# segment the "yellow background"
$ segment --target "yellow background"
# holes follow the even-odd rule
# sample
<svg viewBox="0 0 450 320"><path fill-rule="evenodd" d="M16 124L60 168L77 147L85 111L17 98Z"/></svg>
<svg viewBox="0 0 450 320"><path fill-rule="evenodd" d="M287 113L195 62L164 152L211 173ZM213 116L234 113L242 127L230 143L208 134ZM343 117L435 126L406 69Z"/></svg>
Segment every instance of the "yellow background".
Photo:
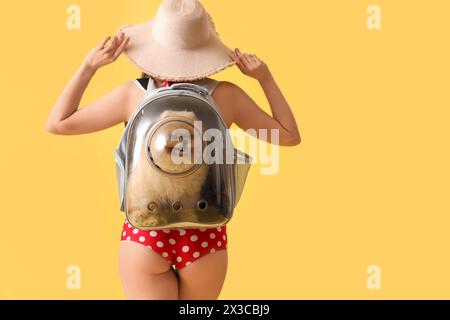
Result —
<svg viewBox="0 0 450 320"><path fill-rule="evenodd" d="M448 46L450 1L385 1L203 0L224 42L245 52L255 53L267 63L293 109L302 135L302 144L295 148L281 147L280 172L273 176L260 176L258 165L252 168L242 197L229 227L229 271L220 299L385 298L450 298L449 219L449 99L450 51ZM117 253L123 216L119 209L113 154L123 130L123 125L92 134L73 136L55 136L45 131L44 125L55 100L90 49L122 24L142 22L154 16L159 1L142 0L124 1L58 1L3 2L0 20L2 47L0 67L2 99L2 122L0 268L0 298L7 299L120 299L124 298L117 270ZM83 98L82 107L124 82L138 77L139 72L122 56L117 62L100 70L94 77ZM269 113L269 107L258 83L242 74L236 66L212 77L238 83ZM369 290L366 286L366 267L373 264L380 266L382 273L382 290ZM382 29L370 31L366 28L367 8L371 4L380 5L382 12ZM68 30L66 8L73 3L81 7L81 30ZM68 290L66 268L72 264L81 266L81 290Z"/></svg>

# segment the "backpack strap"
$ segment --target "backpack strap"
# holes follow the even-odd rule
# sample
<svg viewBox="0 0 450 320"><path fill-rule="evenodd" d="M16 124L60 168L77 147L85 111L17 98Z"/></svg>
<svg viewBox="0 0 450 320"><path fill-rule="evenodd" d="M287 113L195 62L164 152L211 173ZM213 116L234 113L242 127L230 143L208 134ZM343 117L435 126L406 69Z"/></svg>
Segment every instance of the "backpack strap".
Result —
<svg viewBox="0 0 450 320"><path fill-rule="evenodd" d="M156 90L156 86L153 79L149 78L138 78L140 79L135 79L134 82L138 87L145 92L145 93L144 97L148 96L155 88ZM124 123L124 127L126 127L128 122L125 121Z"/></svg>
<svg viewBox="0 0 450 320"><path fill-rule="evenodd" d="M215 89L220 83L221 82L211 78L204 78L204 79L194 82L194 84L198 85L204 88L208 91L209 97L209 98L212 102L211 106L217 111L219 115L223 118L223 115L220 109L214 100L212 96L213 93Z"/></svg>
<svg viewBox="0 0 450 320"><path fill-rule="evenodd" d="M146 89L145 97L149 96L156 88L156 85L153 79L151 78L146 78L148 79Z"/></svg>
<svg viewBox="0 0 450 320"><path fill-rule="evenodd" d="M220 82L214 79L210 78L205 78L194 82L194 84L204 87L208 92L210 96L211 95L212 97L213 92Z"/></svg>
<svg viewBox="0 0 450 320"><path fill-rule="evenodd" d="M139 88L140 89L145 93L149 80L148 78L138 78L140 79L135 79L134 82Z"/></svg>

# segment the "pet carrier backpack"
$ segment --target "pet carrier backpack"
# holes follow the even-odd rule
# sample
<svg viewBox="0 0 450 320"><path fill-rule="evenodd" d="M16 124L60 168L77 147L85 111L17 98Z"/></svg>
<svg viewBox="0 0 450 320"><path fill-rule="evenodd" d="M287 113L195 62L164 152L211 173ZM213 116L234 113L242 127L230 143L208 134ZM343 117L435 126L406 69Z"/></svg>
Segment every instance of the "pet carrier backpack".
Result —
<svg viewBox="0 0 450 320"><path fill-rule="evenodd" d="M125 213L130 224L139 229L149 230L171 228L188 228L215 227L223 225L230 221L243 189L252 160L250 156L234 147L226 124L210 93L216 81L208 78L192 83L177 83L167 87L156 88L150 77L145 96L128 121L118 147L114 152L120 201L120 210Z"/></svg>

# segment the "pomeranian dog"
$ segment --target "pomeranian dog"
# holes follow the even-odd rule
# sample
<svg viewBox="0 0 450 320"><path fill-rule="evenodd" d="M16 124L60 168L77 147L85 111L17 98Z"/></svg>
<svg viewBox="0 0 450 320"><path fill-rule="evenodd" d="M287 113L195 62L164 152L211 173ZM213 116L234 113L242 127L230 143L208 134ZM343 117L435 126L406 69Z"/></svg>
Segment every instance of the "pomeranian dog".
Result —
<svg viewBox="0 0 450 320"><path fill-rule="evenodd" d="M149 162L147 152L151 152L153 163L165 171L170 173L185 172L194 165L194 127L174 120L163 125L164 129L155 133L148 146L144 140L139 158L135 166L131 171L127 181L127 215L130 222L137 227L147 227L164 226L171 222L197 222L196 204L200 199L201 191L208 174L208 167L202 160L197 169L193 172L185 176L175 176L164 174ZM192 111L180 111L168 110L161 113L160 120L169 117L177 117L194 124L198 119ZM188 131L191 141L179 142L183 140L171 141L171 134L178 129L183 129ZM180 163L183 158L189 163ZM174 153L180 157L173 158ZM200 154L202 155L203 147Z"/></svg>

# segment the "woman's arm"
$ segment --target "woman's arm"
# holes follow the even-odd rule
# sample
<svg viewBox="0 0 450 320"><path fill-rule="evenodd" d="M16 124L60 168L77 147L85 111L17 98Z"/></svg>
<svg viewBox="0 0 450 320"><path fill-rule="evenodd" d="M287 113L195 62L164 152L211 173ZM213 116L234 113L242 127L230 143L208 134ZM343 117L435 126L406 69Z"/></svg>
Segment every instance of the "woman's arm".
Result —
<svg viewBox="0 0 450 320"><path fill-rule="evenodd" d="M86 58L66 86L60 95L51 111L46 124L46 130L54 134L69 135L88 133L98 131L112 126L126 120L126 110L124 107L126 104L129 83L123 84L118 87L97 101L85 107L79 109L79 105L82 97L91 79L99 68L116 60L125 49L129 39L122 33L119 37L115 36L108 46L105 45L111 37L106 37L103 42L91 50Z"/></svg>
<svg viewBox="0 0 450 320"><path fill-rule="evenodd" d="M237 48L235 52L231 51L230 56L236 61L238 66L243 73L259 81L269 103L273 117L259 107L252 98L247 95L245 91L235 84L228 82L226 84L231 92L230 97L233 110L233 120L239 127L245 131L249 129L256 129L256 137L270 143L277 143L271 140L271 129L279 130L279 145L288 146L298 145L301 141L300 134L292 111L266 64L259 59L256 55L242 54ZM260 136L258 129L267 129L267 138Z"/></svg>

